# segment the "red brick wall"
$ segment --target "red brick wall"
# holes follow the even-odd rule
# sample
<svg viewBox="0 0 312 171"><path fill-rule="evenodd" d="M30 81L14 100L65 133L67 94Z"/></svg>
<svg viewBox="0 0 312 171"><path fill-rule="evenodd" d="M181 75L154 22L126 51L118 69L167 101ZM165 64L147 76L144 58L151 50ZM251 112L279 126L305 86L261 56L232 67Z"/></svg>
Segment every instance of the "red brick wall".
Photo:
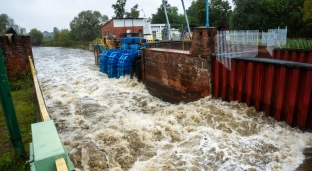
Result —
<svg viewBox="0 0 312 171"><path fill-rule="evenodd" d="M106 34L109 30L110 35L115 35L113 34L114 30L114 22L115 21L111 20L101 28L102 38L102 40L104 40L105 32Z"/></svg>
<svg viewBox="0 0 312 171"><path fill-rule="evenodd" d="M198 28L194 28L191 45L190 54L194 56L211 56L211 54L215 53L216 43L217 43L215 38L217 34L217 30L218 31L216 27L212 27L208 28L204 27L196 27Z"/></svg>
<svg viewBox="0 0 312 171"><path fill-rule="evenodd" d="M102 38L103 39L105 38L103 37L109 33L109 36L116 35L116 38L120 38L120 34L125 33L126 33L128 29L129 30L133 33L138 33L139 30L142 30L142 35L144 35L144 31L143 26L135 26L119 27L114 27L114 22L112 19L110 22L105 25L101 28Z"/></svg>
<svg viewBox="0 0 312 171"><path fill-rule="evenodd" d="M144 49L142 55L142 79L149 93L161 99L172 103L189 102L211 95L210 89L211 77L211 55L215 52L216 44L215 37L217 33L217 28L212 28L200 27L194 29L193 36L191 43L190 53L187 51L175 50L152 48Z"/></svg>
<svg viewBox="0 0 312 171"><path fill-rule="evenodd" d="M211 63L210 58L203 58L193 57L184 51L171 50L165 49L150 48L143 50L142 61L142 65L143 81L149 91L149 93L165 101L172 102L170 103L189 102L194 101L207 96L210 95L210 83Z"/></svg>
<svg viewBox="0 0 312 171"><path fill-rule="evenodd" d="M13 42L14 43L10 44L7 37L5 36L0 36L0 45L4 59L4 60L6 67L7 73L9 80L13 80L17 79L20 74L25 73L30 73L30 70L28 56L33 56L32 53L32 48L30 42L30 37L28 36L12 36Z"/></svg>

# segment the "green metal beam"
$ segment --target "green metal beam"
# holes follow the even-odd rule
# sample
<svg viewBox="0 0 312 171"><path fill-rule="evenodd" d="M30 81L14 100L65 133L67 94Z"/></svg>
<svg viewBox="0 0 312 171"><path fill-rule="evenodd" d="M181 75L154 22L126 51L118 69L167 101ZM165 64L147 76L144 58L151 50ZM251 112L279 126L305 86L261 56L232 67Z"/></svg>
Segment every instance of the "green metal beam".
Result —
<svg viewBox="0 0 312 171"><path fill-rule="evenodd" d="M25 151L19 127L16 115L12 98L7 75L3 57L1 49L0 50L0 97L5 118L9 133L11 141L12 141L14 149L18 154L25 155Z"/></svg>

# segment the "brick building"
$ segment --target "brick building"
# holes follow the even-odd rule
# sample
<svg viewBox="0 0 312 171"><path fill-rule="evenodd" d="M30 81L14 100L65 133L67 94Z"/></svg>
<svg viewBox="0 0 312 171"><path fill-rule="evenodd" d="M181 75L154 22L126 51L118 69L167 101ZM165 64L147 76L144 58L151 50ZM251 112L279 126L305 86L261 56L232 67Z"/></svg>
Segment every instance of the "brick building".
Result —
<svg viewBox="0 0 312 171"><path fill-rule="evenodd" d="M139 33L137 34L141 37L150 36L151 34L151 32L150 19L146 18L114 18L112 19L102 26L101 31L102 35L102 39L104 39L106 37L113 37L120 38L120 35L124 33L130 33L128 32L135 33Z"/></svg>

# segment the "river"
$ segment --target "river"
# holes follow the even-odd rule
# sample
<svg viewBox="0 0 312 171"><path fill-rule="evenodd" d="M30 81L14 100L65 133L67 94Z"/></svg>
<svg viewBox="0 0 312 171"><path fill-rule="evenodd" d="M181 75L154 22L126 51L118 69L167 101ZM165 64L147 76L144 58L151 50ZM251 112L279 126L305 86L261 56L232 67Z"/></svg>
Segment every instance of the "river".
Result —
<svg viewBox="0 0 312 171"><path fill-rule="evenodd" d="M289 126L283 122L277 122L273 118L265 117L263 113L254 111L255 109L236 102L226 102L208 97L186 104L170 104L150 95L142 83L128 77L117 79L110 79L107 75L100 72L98 67L94 63L94 57L92 52L77 49L55 48L41 48L33 48L34 60L38 78L50 117L55 121L61 140L69 152L71 158L77 170L90 171L104 170L115 171L127 170L134 171L186 171L233 170L237 171L246 170L272 170L289 171L296 170L304 160L303 150L312 146L312 134L302 132Z"/></svg>

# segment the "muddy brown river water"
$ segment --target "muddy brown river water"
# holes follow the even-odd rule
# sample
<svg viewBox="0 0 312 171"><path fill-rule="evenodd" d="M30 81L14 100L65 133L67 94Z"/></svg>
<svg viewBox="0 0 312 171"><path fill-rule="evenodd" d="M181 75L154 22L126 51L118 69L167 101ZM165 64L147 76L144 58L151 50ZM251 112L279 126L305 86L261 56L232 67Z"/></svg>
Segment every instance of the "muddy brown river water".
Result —
<svg viewBox="0 0 312 171"><path fill-rule="evenodd" d="M266 117L260 112L256 112L254 108L235 102L226 102L208 97L186 104L182 103L177 105L166 103L148 93L143 84L126 77L118 79L109 79L107 75L99 72L98 66L94 65L93 53L83 50L59 48L33 48L34 59L38 77L49 114L55 122L62 142L69 151L70 156L77 170L92 171L102 170L113 171L127 170L132 171L186 171L233 170L237 171L246 170L275 170L285 171L300 170L310 170L311 157L312 135L290 127L283 122L277 122L273 119ZM300 166L305 161L310 161L305 164Z"/></svg>

